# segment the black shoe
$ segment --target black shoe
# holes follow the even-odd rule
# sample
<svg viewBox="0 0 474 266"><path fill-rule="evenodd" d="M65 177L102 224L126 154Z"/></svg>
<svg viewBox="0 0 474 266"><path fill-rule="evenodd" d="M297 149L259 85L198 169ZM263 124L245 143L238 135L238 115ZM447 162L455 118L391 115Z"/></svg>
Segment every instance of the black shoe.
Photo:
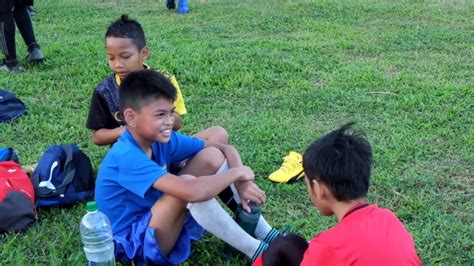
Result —
<svg viewBox="0 0 474 266"><path fill-rule="evenodd" d="M0 67L0 71L4 71L16 73L19 73L23 71L23 69L18 63L14 64L7 64L6 60L5 59L1 61Z"/></svg>
<svg viewBox="0 0 474 266"><path fill-rule="evenodd" d="M166 7L169 9L175 9L176 7L175 0L166 0L165 3L166 3Z"/></svg>
<svg viewBox="0 0 474 266"><path fill-rule="evenodd" d="M33 63L33 64L42 62L44 58L44 56L42 52L39 48L33 48L28 54L26 58L27 62L29 63Z"/></svg>

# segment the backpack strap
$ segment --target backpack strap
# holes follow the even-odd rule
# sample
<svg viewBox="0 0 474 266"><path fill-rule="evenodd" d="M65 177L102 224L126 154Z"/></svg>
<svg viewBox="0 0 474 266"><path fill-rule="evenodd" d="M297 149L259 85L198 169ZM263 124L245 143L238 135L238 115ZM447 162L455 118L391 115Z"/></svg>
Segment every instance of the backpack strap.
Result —
<svg viewBox="0 0 474 266"><path fill-rule="evenodd" d="M73 162L73 144L64 144L60 146L62 147L66 154L66 159L65 161L63 170L64 176L63 182L56 188L56 194L63 194L65 189L68 184L72 182L75 176L75 166Z"/></svg>

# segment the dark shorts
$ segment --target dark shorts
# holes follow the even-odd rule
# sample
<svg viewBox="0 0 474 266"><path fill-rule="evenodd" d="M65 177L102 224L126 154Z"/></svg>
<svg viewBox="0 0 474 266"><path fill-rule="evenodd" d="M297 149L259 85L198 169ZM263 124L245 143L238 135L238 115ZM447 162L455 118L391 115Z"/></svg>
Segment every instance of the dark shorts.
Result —
<svg viewBox="0 0 474 266"><path fill-rule="evenodd" d="M145 264L177 264L185 262L189 258L191 251L191 241L198 240L205 232L203 228L188 214L182 231L172 251L166 257L161 251L155 238L155 229L148 226L152 214L149 212L138 221L132 224L131 228L127 231L114 235L115 253L117 260L123 260L128 262L133 261L136 265Z"/></svg>

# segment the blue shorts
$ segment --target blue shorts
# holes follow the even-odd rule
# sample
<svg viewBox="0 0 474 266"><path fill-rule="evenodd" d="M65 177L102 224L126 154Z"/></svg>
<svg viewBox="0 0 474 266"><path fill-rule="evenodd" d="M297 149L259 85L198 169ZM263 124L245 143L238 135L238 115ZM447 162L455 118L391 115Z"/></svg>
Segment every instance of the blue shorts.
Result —
<svg viewBox="0 0 474 266"><path fill-rule="evenodd" d="M205 230L188 214L181 232L174 247L167 257L162 253L155 237L155 229L148 226L152 214L149 212L138 221L132 224L131 228L127 231L114 235L115 253L117 260L132 261L137 265L144 264L177 264L185 262L189 258L191 251L191 241L199 239L204 234Z"/></svg>

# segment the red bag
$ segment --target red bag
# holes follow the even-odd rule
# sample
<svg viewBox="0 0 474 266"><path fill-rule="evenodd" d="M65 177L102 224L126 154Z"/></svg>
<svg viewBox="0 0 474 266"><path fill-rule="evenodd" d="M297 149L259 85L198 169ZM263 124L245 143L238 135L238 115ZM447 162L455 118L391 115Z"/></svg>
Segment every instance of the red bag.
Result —
<svg viewBox="0 0 474 266"><path fill-rule="evenodd" d="M7 161L5 162L0 162L0 233L23 231L36 222L37 218L35 207L35 195L33 186L31 181L27 175L18 164L12 161Z"/></svg>

